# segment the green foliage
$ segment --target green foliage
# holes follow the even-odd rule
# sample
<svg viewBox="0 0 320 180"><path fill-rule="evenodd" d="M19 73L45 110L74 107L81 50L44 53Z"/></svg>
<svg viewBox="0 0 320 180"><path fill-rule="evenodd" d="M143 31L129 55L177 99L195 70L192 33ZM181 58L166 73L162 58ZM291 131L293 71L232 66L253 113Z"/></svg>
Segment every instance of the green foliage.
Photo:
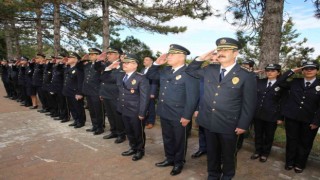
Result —
<svg viewBox="0 0 320 180"><path fill-rule="evenodd" d="M300 66L302 60L313 60L310 55L314 52L314 48L306 47L305 44L307 41L306 37L300 41L296 40L300 37L300 35L295 28L294 30L294 24L292 18L289 18L283 26L282 31L281 43L280 52L280 63L284 69L286 69L295 67ZM238 60L249 59L255 61L256 65L260 64L259 63L260 45L260 39L261 39L259 30L256 32L255 36L247 35L244 32L241 31L237 32L237 37L244 48L240 52L241 56Z"/></svg>

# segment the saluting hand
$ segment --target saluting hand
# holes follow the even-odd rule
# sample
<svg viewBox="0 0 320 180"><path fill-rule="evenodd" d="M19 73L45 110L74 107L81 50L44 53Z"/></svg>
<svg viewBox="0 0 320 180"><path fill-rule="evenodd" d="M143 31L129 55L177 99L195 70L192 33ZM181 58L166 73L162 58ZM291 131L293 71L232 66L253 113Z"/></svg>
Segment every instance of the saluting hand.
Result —
<svg viewBox="0 0 320 180"><path fill-rule="evenodd" d="M301 71L303 67L296 67L298 68L294 68L291 70L295 73L300 72Z"/></svg>
<svg viewBox="0 0 320 180"><path fill-rule="evenodd" d="M256 73L256 74L265 72L265 70L255 70L252 72Z"/></svg>
<svg viewBox="0 0 320 180"><path fill-rule="evenodd" d="M97 57L97 61L104 61L106 58L107 57L107 53L105 52L103 52Z"/></svg>
<svg viewBox="0 0 320 180"><path fill-rule="evenodd" d="M277 125L283 124L283 121L281 120L277 120Z"/></svg>
<svg viewBox="0 0 320 180"><path fill-rule="evenodd" d="M167 54L162 54L160 57L159 56L155 62L160 65L165 64L167 61Z"/></svg>
<svg viewBox="0 0 320 180"><path fill-rule="evenodd" d="M313 130L317 128L318 128L318 126L313 124L310 124L311 131L312 130Z"/></svg>
<svg viewBox="0 0 320 180"><path fill-rule="evenodd" d="M242 134L246 132L246 130L240 128L236 128L235 131L237 135L238 135Z"/></svg>
<svg viewBox="0 0 320 180"><path fill-rule="evenodd" d="M84 97L82 95L75 95L76 100L80 100Z"/></svg>
<svg viewBox="0 0 320 180"><path fill-rule="evenodd" d="M208 52L207 52L199 57L200 60L202 61L206 60L210 60L212 58L213 54L213 52L216 50L214 49L212 50Z"/></svg>
<svg viewBox="0 0 320 180"><path fill-rule="evenodd" d="M85 54L81 59L81 61L89 60L89 54Z"/></svg>
<svg viewBox="0 0 320 180"><path fill-rule="evenodd" d="M182 117L180 121L181 125L184 127L188 126L186 125L191 121Z"/></svg>
<svg viewBox="0 0 320 180"><path fill-rule="evenodd" d="M111 70L112 69L118 68L117 67L119 66L120 62L119 61L115 61L106 68Z"/></svg>

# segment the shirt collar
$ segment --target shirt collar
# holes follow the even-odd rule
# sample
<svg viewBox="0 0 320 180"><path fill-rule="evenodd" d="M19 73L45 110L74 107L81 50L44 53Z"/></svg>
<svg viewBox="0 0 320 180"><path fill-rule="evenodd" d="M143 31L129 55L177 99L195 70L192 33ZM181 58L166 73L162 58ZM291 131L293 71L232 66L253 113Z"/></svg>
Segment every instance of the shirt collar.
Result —
<svg viewBox="0 0 320 180"><path fill-rule="evenodd" d="M310 82L310 86L316 79L315 77L314 79L307 81L305 78L304 81L305 85L307 83L305 82Z"/></svg>
<svg viewBox="0 0 320 180"><path fill-rule="evenodd" d="M229 66L224 68L221 66L220 67L220 71L221 73L221 69L225 69L227 71L224 72L224 76L226 76L226 73L227 75L236 64L236 61L235 63Z"/></svg>
<svg viewBox="0 0 320 180"><path fill-rule="evenodd" d="M185 64L182 65L178 67L174 68L171 69L174 69L173 73L174 73L184 66Z"/></svg>

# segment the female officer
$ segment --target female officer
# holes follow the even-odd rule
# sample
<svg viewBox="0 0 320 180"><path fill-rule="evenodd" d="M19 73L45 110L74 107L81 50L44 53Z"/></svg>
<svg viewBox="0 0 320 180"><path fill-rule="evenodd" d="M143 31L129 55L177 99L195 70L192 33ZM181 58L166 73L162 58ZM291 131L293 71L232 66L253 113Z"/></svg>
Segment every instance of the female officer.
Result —
<svg viewBox="0 0 320 180"><path fill-rule="evenodd" d="M271 150L273 142L275 132L277 125L282 123L283 119L280 112L280 104L284 94L283 88L279 87L277 79L281 72L281 66L277 64L268 64L265 68L266 78L257 80L257 107L255 113L254 119L255 141L255 151L251 158L251 159L255 159L259 158L260 162L266 162Z"/></svg>

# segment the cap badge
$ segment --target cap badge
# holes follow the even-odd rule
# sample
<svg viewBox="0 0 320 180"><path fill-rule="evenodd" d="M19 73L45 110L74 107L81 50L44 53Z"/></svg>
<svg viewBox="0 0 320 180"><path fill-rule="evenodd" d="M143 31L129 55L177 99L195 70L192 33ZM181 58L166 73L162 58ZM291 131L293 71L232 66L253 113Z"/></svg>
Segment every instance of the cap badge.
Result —
<svg viewBox="0 0 320 180"><path fill-rule="evenodd" d="M227 42L226 39L221 39L220 42L220 44L225 44Z"/></svg>
<svg viewBox="0 0 320 180"><path fill-rule="evenodd" d="M136 84L136 80L134 78L131 82L132 85L135 85Z"/></svg>
<svg viewBox="0 0 320 180"><path fill-rule="evenodd" d="M181 79L182 76L181 75L177 75L176 77L176 81L177 80Z"/></svg>
<svg viewBox="0 0 320 180"><path fill-rule="evenodd" d="M232 79L232 83L235 85L239 83L238 82L241 80L237 77L233 77Z"/></svg>

